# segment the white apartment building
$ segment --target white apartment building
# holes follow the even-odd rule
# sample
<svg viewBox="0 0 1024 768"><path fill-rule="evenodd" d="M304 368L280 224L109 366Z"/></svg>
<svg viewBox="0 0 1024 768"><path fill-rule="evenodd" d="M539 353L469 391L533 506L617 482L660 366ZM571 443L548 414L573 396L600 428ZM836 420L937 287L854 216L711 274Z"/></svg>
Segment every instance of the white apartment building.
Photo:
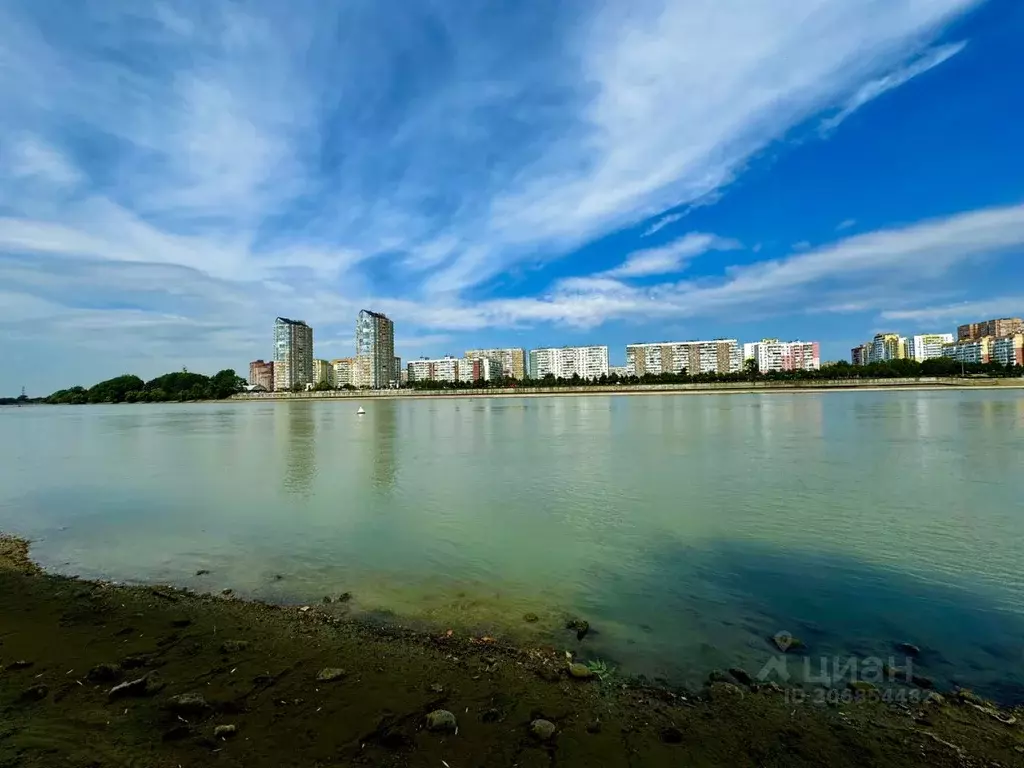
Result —
<svg viewBox="0 0 1024 768"><path fill-rule="evenodd" d="M943 356L943 345L954 343L954 336L950 333L944 334L929 334L912 336L904 338L904 357L919 362Z"/></svg>
<svg viewBox="0 0 1024 768"><path fill-rule="evenodd" d="M496 349L478 349L465 351L464 358L469 359L481 359L485 358L497 361L503 366L503 376L522 380L525 376L526 372L525 350L521 348L498 348Z"/></svg>
<svg viewBox="0 0 1024 768"><path fill-rule="evenodd" d="M711 341L700 341L645 343L626 345L627 368L632 375L641 376L647 374L678 373L685 371L691 375L699 373L727 373L740 371L742 367L743 351L736 339L720 339Z"/></svg>
<svg viewBox="0 0 1024 768"><path fill-rule="evenodd" d="M943 356L965 363L988 363L990 359L990 347L992 338L987 336L977 339L959 341L943 345Z"/></svg>
<svg viewBox="0 0 1024 768"><path fill-rule="evenodd" d="M541 379L550 374L557 378L569 379L576 375L583 379L593 379L608 376L608 346L588 346L534 349L529 352L529 375L531 379Z"/></svg>
<svg viewBox="0 0 1024 768"><path fill-rule="evenodd" d="M776 339L763 339L757 342L743 344L743 360L756 359L759 372L798 370L820 370L820 347L818 342L809 342L799 341L783 342Z"/></svg>
<svg viewBox="0 0 1024 768"><path fill-rule="evenodd" d="M297 387L304 388L313 382L313 331L305 322L277 316L274 326L274 386L277 391L287 391Z"/></svg>
<svg viewBox="0 0 1024 768"><path fill-rule="evenodd" d="M620 378L624 378L632 375L628 365L622 366L609 366L609 376L615 375Z"/></svg>

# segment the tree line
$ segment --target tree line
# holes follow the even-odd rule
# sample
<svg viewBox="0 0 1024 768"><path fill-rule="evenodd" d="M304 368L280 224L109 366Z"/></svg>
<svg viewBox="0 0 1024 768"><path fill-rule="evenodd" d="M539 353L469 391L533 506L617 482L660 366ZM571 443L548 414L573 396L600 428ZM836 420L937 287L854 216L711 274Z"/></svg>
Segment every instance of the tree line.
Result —
<svg viewBox="0 0 1024 768"><path fill-rule="evenodd" d="M647 373L641 376L604 375L594 379L584 379L576 375L570 378L557 378L550 374L540 379L497 379L490 381L458 382L434 381L413 381L404 386L416 390L461 389L481 389L511 387L539 387L662 384L719 383L730 382L845 380L884 378L951 377L967 376L1024 377L1024 367L995 362L985 363L961 363L951 358L934 358L921 362L909 359L892 360L856 366L844 361L823 364L819 370L759 371L756 361L748 360L741 371L730 373L703 373L691 374L684 369L677 373Z"/></svg>
<svg viewBox="0 0 1024 768"><path fill-rule="evenodd" d="M89 388L78 386L57 391L42 400L50 404L83 404L92 403L177 402L224 399L242 390L246 382L231 369L225 369L211 377L185 371L168 373L146 382L136 375L126 374L96 384Z"/></svg>

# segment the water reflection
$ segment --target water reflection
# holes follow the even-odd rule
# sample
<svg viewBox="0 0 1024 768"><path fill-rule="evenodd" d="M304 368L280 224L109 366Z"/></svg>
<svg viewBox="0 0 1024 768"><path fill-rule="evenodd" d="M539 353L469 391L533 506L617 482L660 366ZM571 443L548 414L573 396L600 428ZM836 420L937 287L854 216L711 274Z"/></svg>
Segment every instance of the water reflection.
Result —
<svg viewBox="0 0 1024 768"><path fill-rule="evenodd" d="M314 404L300 401L293 401L275 408L275 431L279 432L277 441L279 452L283 452L284 473L283 486L286 492L308 497L317 472L316 457L316 430Z"/></svg>
<svg viewBox="0 0 1024 768"><path fill-rule="evenodd" d="M372 456L371 473L372 483L375 488L388 490L394 487L397 474L397 452L398 446L397 429L399 404L393 400L382 400L374 403L363 418L368 421L371 437L367 446Z"/></svg>

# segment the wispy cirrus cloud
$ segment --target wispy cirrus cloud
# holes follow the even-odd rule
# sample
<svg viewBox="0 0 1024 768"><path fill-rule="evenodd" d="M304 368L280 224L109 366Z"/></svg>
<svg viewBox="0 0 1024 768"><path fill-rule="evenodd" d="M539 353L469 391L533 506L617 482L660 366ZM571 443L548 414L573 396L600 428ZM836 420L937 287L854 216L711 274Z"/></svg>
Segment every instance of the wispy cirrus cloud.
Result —
<svg viewBox="0 0 1024 768"><path fill-rule="evenodd" d="M916 323L931 322L961 323L984 318L999 317L1024 316L1024 294L993 297L977 301L964 301L950 304L902 310L891 310L882 312L880 316L884 320L907 321Z"/></svg>
<svg viewBox="0 0 1024 768"><path fill-rule="evenodd" d="M723 251L734 250L742 247L738 241L704 233L689 233L683 237L662 246L635 251L629 254L624 263L619 266L604 272L604 276L615 278L631 278L674 273L680 271L688 261L699 255L712 250Z"/></svg>
<svg viewBox="0 0 1024 768"><path fill-rule="evenodd" d="M414 4L398 17L370 0L311 6L298 14L271 0L241 4L193 2L136 7L108 0L77 4L59 19L29 0L0 6L0 26L7 32L0 58L0 272L5 288L74 312L103 312L137 341L109 345L118 370L148 338L138 312L234 327L237 333L215 351L237 361L265 353L266 322L277 313L293 314L321 324L317 342L347 344L351 311L368 302L391 312L424 339L436 329L469 324L594 323L621 316L636 290L608 285L603 299L576 293L570 312L551 311L552 296L514 296L497 303L473 303L469 292L514 267L549 264L594 239L686 205L715 199L756 155L793 129L881 80L899 86L905 61L932 55L945 27L980 0L894 0L865 9L862 0L753 0L740 12L714 0L552 4L534 0L477 8L431 3ZM639 252L617 277L666 274L679 268L688 255ZM74 265L103 273L105 289L74 290ZM160 279L150 291L138 285L146 272ZM647 229L679 221L672 212ZM658 288L655 305L672 293Z"/></svg>
<svg viewBox="0 0 1024 768"><path fill-rule="evenodd" d="M665 215L661 217L653 223L642 233L641 237L647 237L656 233L665 227L670 225L684 218L686 214L685 212L678 212Z"/></svg>
<svg viewBox="0 0 1024 768"><path fill-rule="evenodd" d="M440 317L439 327L481 328L493 324L513 325L534 322L554 322L585 328L613 319L724 316L737 311L772 313L806 306L816 311L882 311L885 319L919 319L920 310L888 311L887 305L910 289L917 291L943 280L956 269L975 266L1015 251L1024 252L1024 204L965 212L908 226L860 234L780 259L731 268L723 280L667 282L651 286L635 286L602 274L561 280L543 297L484 302L449 315L450 326ZM956 312L991 311L998 304L984 302L956 307ZM851 292L851 283L875 281L877 287Z"/></svg>
<svg viewBox="0 0 1024 768"><path fill-rule="evenodd" d="M835 130L841 123L866 104L884 94L933 69L961 52L967 45L967 40L933 47L922 53L904 66L888 73L881 77L862 84L836 113L821 121L819 128L825 133Z"/></svg>

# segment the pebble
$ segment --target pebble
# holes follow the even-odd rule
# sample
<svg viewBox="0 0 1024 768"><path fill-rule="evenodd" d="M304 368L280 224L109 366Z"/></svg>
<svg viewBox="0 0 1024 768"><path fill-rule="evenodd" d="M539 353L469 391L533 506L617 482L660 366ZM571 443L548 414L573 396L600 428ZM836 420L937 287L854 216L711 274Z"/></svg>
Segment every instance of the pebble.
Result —
<svg viewBox="0 0 1024 768"><path fill-rule="evenodd" d="M332 682L343 678L347 676L346 669L329 667L320 670L316 677L317 681L322 682Z"/></svg>
<svg viewBox="0 0 1024 768"><path fill-rule="evenodd" d="M341 594L338 598L338 602L349 602L352 598L352 594L347 591Z"/></svg>
<svg viewBox="0 0 1024 768"><path fill-rule="evenodd" d="M538 739L544 741L551 739L556 731L556 726L551 722L545 719L537 718L530 723L530 732Z"/></svg>
<svg viewBox="0 0 1024 768"><path fill-rule="evenodd" d="M91 668L87 675L87 679L93 682L113 682L119 679L123 673L120 665L112 663L101 663Z"/></svg>
<svg viewBox="0 0 1024 768"><path fill-rule="evenodd" d="M730 668L729 673L735 680L744 685L748 686L752 685L754 681L751 675L741 668Z"/></svg>
<svg viewBox="0 0 1024 768"><path fill-rule="evenodd" d="M225 738L233 736L237 733L237 726L233 724L225 724L216 726L213 733L215 738Z"/></svg>
<svg viewBox="0 0 1024 768"><path fill-rule="evenodd" d="M224 596L229 596L233 595L233 589L227 588L229 589L225 589L220 593Z"/></svg>
<svg viewBox="0 0 1024 768"><path fill-rule="evenodd" d="M150 672L140 678L122 683L109 691L108 696L111 700L127 696L137 696L150 695L162 690L165 684L161 681L156 672Z"/></svg>
<svg viewBox="0 0 1024 768"><path fill-rule="evenodd" d="M21 693L20 698L23 701L40 701L48 696L48 687L44 684L36 684L26 689Z"/></svg>
<svg viewBox="0 0 1024 768"><path fill-rule="evenodd" d="M249 642L245 640L226 640L221 647L221 651L224 653L235 653L246 650L249 646Z"/></svg>
<svg viewBox="0 0 1024 768"><path fill-rule="evenodd" d="M18 660L8 664L6 668L9 671L13 671L26 669L30 668L34 665L33 661L22 660Z"/></svg>
<svg viewBox="0 0 1024 768"><path fill-rule="evenodd" d="M536 613L529 612L523 615L523 620L528 623L534 623L539 621L539 617Z"/></svg>
<svg viewBox="0 0 1024 768"><path fill-rule="evenodd" d="M210 571L206 569L201 569L197 570L195 575L197 576L201 576L210 574Z"/></svg>
<svg viewBox="0 0 1024 768"><path fill-rule="evenodd" d="M171 697L166 703L166 708L175 713L180 714L196 714L205 711L209 706L201 693L190 692Z"/></svg>
<svg viewBox="0 0 1024 768"><path fill-rule="evenodd" d="M568 670L570 676L579 679L588 679L594 676L594 674L585 664L579 663L574 663L569 665Z"/></svg>
<svg viewBox="0 0 1024 768"><path fill-rule="evenodd" d="M457 728L457 721L455 715L447 710L440 709L430 712L426 717L426 724L428 729L432 731L455 731Z"/></svg>
<svg viewBox="0 0 1024 768"><path fill-rule="evenodd" d="M909 656L913 656L915 657L919 655L921 651L919 647L913 644L905 642L897 643L897 649Z"/></svg>
<svg viewBox="0 0 1024 768"><path fill-rule="evenodd" d="M582 640L589 631L590 627L589 622L585 620L577 618L573 618L568 621L566 625L566 629L572 630L576 631L578 640Z"/></svg>

